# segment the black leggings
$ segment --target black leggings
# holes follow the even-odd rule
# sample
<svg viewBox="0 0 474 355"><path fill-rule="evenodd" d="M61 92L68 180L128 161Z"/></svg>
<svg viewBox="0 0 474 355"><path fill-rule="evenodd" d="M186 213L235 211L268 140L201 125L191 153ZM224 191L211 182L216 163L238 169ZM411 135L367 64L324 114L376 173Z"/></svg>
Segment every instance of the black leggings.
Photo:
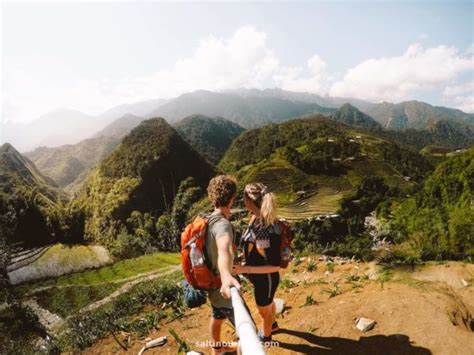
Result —
<svg viewBox="0 0 474 355"><path fill-rule="evenodd" d="M273 301L274 296L277 288L279 284L280 278L279 272L275 272L268 274L250 274L249 277L250 280L254 286L254 292L257 305L262 307L270 305Z"/></svg>

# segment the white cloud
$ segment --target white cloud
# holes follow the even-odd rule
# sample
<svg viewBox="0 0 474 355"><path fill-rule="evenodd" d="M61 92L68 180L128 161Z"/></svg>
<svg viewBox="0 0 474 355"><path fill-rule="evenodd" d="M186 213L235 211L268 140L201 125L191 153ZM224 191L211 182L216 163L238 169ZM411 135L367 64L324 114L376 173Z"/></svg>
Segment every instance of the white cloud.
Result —
<svg viewBox="0 0 474 355"><path fill-rule="evenodd" d="M456 96L453 101L455 103L455 107L465 112L472 113L474 113L474 95L469 95L471 96Z"/></svg>
<svg viewBox="0 0 474 355"><path fill-rule="evenodd" d="M303 67L297 67L281 68L278 73L275 74L273 78L277 86L287 90L307 92L322 94L326 93L327 89L325 85L331 78L326 71L327 65L318 55L313 55L307 62L307 71L310 75L305 75Z"/></svg>
<svg viewBox="0 0 474 355"><path fill-rule="evenodd" d="M404 54L400 56L367 60L348 70L343 80L333 84L330 90L331 95L357 98L375 101L387 100L392 101L398 101L410 99L414 94L435 89L452 82L460 73L474 69L474 64L471 58L460 55L455 47L441 46L426 49L417 43L408 47Z"/></svg>
<svg viewBox="0 0 474 355"><path fill-rule="evenodd" d="M246 26L239 29L228 39L221 39L211 36L201 40L193 56L189 58L178 60L170 70L161 70L155 73L149 78L141 78L134 81L140 85L148 79L155 88L154 96L166 96L175 95L188 91L200 89L220 90L238 87L254 87L261 88L270 75L278 68L279 64L278 60L274 54L266 45L266 34L255 30L253 27Z"/></svg>
<svg viewBox="0 0 474 355"><path fill-rule="evenodd" d="M451 97L468 93L474 94L474 80L472 80L458 85L448 86L444 89L443 94L447 97Z"/></svg>
<svg viewBox="0 0 474 355"><path fill-rule="evenodd" d="M423 33L418 36L418 40L425 40L429 38L429 35L425 33Z"/></svg>
<svg viewBox="0 0 474 355"><path fill-rule="evenodd" d="M474 112L474 79L461 84L457 85L448 86L444 89L443 94L446 99L453 103L453 106L465 112Z"/></svg>
<svg viewBox="0 0 474 355"><path fill-rule="evenodd" d="M31 66L25 57L24 61L10 60L6 70L10 78L4 86L8 99L4 99L5 106L3 110L3 117L13 120L30 120L59 106L73 108L91 114L97 114L115 105L160 97L165 98L173 97L182 93L199 89L219 90L240 87L264 88L269 86L272 75L281 67L273 51L266 46L266 34L248 26L240 27L230 38L218 38L211 35L200 40L196 49L190 57L177 60L171 68L159 70L147 76L127 78L113 81L106 78L75 78L75 73L67 72L64 63L58 63L56 73L49 73L59 78L68 78L69 82L51 83L50 77L41 76L41 64L45 59L39 60L36 65Z"/></svg>
<svg viewBox="0 0 474 355"><path fill-rule="evenodd" d="M254 88L279 87L288 90L357 98L373 101L387 100L398 101L413 98L414 94L447 86L443 94L452 103L464 108L471 106L470 96L457 87L455 79L461 72L473 70L472 52L458 53L457 48L444 46L425 48L418 44L411 45L401 56L369 59L349 69L342 76L340 72L331 73L325 60L316 53L301 66L285 66L267 44L267 34L250 26L238 28L229 38L221 38L211 35L199 40L194 51L189 57L177 59L171 67L161 69L147 75L117 79L79 77L79 71L56 58L39 57L32 55L27 58L8 58L4 63L5 80L2 84L3 100L2 117L16 121L29 121L59 107L66 107L79 110L89 114L97 114L116 105L157 98L170 98L183 93L200 89L221 90L241 87Z"/></svg>

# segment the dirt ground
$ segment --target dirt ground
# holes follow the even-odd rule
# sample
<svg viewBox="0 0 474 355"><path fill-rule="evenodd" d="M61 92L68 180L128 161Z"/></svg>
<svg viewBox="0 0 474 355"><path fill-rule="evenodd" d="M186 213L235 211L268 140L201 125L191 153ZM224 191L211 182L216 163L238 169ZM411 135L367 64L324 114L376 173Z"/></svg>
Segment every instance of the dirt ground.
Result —
<svg viewBox="0 0 474 355"><path fill-rule="evenodd" d="M333 273L328 273L324 262L317 262L316 270L310 272L306 270L307 260L297 266L293 266L282 272L282 278L292 280L295 284L291 287L283 287L289 283L282 282L275 296L284 300L288 306L278 320L281 331L272 337L280 346L268 349L268 354L401 354L474 354L474 322L472 316L474 312L474 265L451 262L443 264L418 267L413 271L409 268L402 268L392 271L391 279L382 284L375 272L376 268L374 264L354 263L335 265ZM206 342L209 338L208 324L210 315L210 307L206 304L198 309L188 311L185 317L148 334L148 340L165 335L169 338L166 345L145 351L145 354L176 354L179 346L169 332L172 327L194 350L209 354L211 349L197 346L199 342ZM126 352L122 350L112 337L107 337L82 353L87 354L98 354L121 353L138 354L146 339L132 339L132 347ZM376 320L375 327L364 334L355 328L355 320L358 316ZM261 322L255 307L251 285L243 295L259 327ZM229 325L224 324L222 340L232 341L236 334ZM313 304L305 305L309 295ZM462 278L469 286L463 286Z"/></svg>

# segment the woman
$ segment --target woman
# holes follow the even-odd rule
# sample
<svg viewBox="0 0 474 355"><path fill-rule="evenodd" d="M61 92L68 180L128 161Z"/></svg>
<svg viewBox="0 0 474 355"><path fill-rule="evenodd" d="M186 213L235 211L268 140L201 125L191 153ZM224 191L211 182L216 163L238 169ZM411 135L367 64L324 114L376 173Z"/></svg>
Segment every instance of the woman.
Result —
<svg viewBox="0 0 474 355"><path fill-rule="evenodd" d="M234 272L248 274L249 279L253 285L256 302L258 310L263 320L263 328L259 335L261 340L266 343L271 341L271 335L278 330L278 325L275 320L275 307L273 299L280 280L279 270L280 268L280 250L281 230L276 215L276 207L275 200L273 195L266 186L260 183L254 183L246 186L244 190L244 198L245 206L252 214L249 227L242 238L245 258L245 266L239 265L234 267Z"/></svg>

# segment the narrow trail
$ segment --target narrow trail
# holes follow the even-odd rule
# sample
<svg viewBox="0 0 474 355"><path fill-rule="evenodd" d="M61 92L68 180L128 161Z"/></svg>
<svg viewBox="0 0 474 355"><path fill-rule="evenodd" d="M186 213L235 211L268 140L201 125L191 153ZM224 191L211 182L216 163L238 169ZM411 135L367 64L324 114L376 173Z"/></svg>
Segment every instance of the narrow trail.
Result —
<svg viewBox="0 0 474 355"><path fill-rule="evenodd" d="M60 285L49 285L36 288L26 293L26 296L32 296L43 291L50 290L48 289L55 288L62 289L64 288L86 286L95 286L107 284L117 284L121 283L145 278L145 277L154 275L168 270L171 267L167 266L154 271L151 271L124 278L119 279L110 281L106 281L94 283L89 283L85 285L78 284ZM175 268L177 266L170 266Z"/></svg>
<svg viewBox="0 0 474 355"><path fill-rule="evenodd" d="M63 325L66 321L58 315L47 310L43 308L37 303L35 299L32 298L22 303L23 306L31 309L31 310L38 318L39 323L43 326L49 335L55 335Z"/></svg>
<svg viewBox="0 0 474 355"><path fill-rule="evenodd" d="M83 308L77 313L81 314L93 310L112 301L119 296L129 290L134 286L140 283L153 280L173 273L179 270L180 265L168 267L164 272L162 268L159 272L155 271L137 275L134 277L113 281L117 283L132 279L123 285L118 289L106 297L100 300L90 304ZM37 316L40 323L45 329L49 335L55 336L64 330L64 326L70 317L64 319L48 310L43 308L37 303L36 298L29 294L27 299L21 304L30 309ZM47 289L51 287L58 287L56 286L49 286L42 289ZM35 293L40 292L36 288ZM63 287L72 287L70 286L60 286Z"/></svg>
<svg viewBox="0 0 474 355"><path fill-rule="evenodd" d="M177 265L169 268L168 270L160 272L155 272L146 276L140 277L128 282L120 287L120 288L112 293L108 296L100 300L90 304L78 311L78 315L95 309L101 306L110 302L114 299L118 297L122 294L130 290L134 286L140 283L153 280L161 277L169 275L181 269L181 265Z"/></svg>

